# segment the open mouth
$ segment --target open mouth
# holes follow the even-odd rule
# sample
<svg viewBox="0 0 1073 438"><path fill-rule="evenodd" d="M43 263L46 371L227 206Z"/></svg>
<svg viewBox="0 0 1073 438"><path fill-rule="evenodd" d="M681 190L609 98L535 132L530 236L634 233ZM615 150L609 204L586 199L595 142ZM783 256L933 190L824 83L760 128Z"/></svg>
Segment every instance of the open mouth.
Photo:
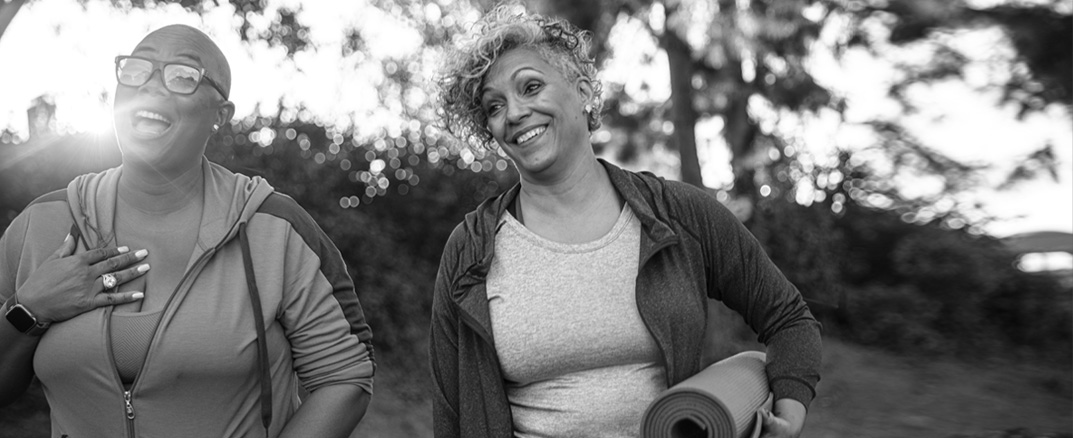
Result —
<svg viewBox="0 0 1073 438"><path fill-rule="evenodd" d="M155 136L163 133L171 127L172 121L161 114L145 110L137 110L132 117L132 126L136 133Z"/></svg>
<svg viewBox="0 0 1073 438"><path fill-rule="evenodd" d="M541 134L546 131L546 126L539 126L534 128L523 133L516 138L516 143L520 145L524 144L532 140Z"/></svg>

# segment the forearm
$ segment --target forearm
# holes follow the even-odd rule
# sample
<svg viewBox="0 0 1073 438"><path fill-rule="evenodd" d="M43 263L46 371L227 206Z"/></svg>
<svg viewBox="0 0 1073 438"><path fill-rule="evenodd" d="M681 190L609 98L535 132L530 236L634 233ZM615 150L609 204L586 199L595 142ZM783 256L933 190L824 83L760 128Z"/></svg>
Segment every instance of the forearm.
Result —
<svg viewBox="0 0 1073 438"><path fill-rule="evenodd" d="M16 400L27 388L33 377L33 356L36 350L40 337L27 335L16 330L8 321L0 319L0 372L0 406L4 406ZM0 315L6 314L7 306L3 304L0 308Z"/></svg>
<svg viewBox="0 0 1073 438"><path fill-rule="evenodd" d="M320 437L331 437L346 438L351 434L365 414L371 399L371 394L357 386L345 384L339 384L322 387L311 393L285 427L280 436L282 438L315 436Z"/></svg>

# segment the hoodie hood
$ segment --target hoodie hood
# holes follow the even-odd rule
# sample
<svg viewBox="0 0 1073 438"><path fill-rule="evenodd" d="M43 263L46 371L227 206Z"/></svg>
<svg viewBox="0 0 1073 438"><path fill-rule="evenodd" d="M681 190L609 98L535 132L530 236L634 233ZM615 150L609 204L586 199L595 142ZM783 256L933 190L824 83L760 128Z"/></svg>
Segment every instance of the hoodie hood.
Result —
<svg viewBox="0 0 1073 438"><path fill-rule="evenodd" d="M237 174L202 157L204 185L204 207L194 256L223 244L236 236L240 224L248 221L274 189L262 178ZM67 186L67 196L72 215L83 237L86 248L97 248L116 245L114 226L118 182L124 168L120 166L100 173L88 174L77 177Z"/></svg>

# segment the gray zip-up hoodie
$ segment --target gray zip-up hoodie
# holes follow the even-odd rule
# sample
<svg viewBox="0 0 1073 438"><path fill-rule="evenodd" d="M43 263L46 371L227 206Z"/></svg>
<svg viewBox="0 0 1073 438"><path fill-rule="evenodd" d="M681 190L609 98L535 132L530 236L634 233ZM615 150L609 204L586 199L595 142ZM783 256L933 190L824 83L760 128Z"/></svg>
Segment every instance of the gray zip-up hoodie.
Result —
<svg viewBox="0 0 1073 438"><path fill-rule="evenodd" d="M746 228L713 197L695 187L642 173L628 172L602 161L615 188L639 217L642 228L639 269L636 284L637 305L645 325L661 349L669 388L700 371L707 314L706 299L718 299L741 315L767 347L767 375L775 399L790 398L809 406L819 377L821 351L820 328L797 289L781 274ZM485 290L487 273L493 259L496 223L518 195L519 185L483 203L456 227L445 247L435 285L431 327L430 354L434 383L434 425L436 437L512 437L513 425L495 346Z"/></svg>
<svg viewBox="0 0 1073 438"><path fill-rule="evenodd" d="M371 333L339 251L305 211L292 199L276 192L263 179L234 173L203 159L205 207L195 249L181 283L166 306L137 379L129 390L124 389L114 365L109 330L111 307L99 308L53 325L42 337L34 356L34 370L43 385L50 406L52 437L276 437L299 406L297 393L299 383L312 392L326 385L356 385L371 393L374 368ZM81 237L77 251L114 245L113 223L120 167L76 178L66 190L53 192L34 201L14 220L0 240L0 300L10 297L60 244L75 223ZM255 317L265 322L272 423L267 435L262 423L260 375ZM239 235L242 226L248 232L252 267L263 312L257 316L251 303Z"/></svg>

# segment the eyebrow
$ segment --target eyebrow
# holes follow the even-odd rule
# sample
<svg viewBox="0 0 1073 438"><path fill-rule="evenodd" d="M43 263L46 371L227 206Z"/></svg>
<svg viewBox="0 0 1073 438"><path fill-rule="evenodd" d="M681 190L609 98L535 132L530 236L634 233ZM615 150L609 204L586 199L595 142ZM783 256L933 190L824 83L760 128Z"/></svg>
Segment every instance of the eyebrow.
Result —
<svg viewBox="0 0 1073 438"><path fill-rule="evenodd" d="M527 70L531 70L544 76L543 72L533 67L527 66L523 66L512 73L510 77L511 81L512 80L516 79L518 75ZM487 85L482 87L481 94L481 98L490 91Z"/></svg>
<svg viewBox="0 0 1073 438"><path fill-rule="evenodd" d="M180 53L175 56L181 57L185 57L194 61L201 65L205 65L204 64L199 56L195 54L189 53Z"/></svg>

